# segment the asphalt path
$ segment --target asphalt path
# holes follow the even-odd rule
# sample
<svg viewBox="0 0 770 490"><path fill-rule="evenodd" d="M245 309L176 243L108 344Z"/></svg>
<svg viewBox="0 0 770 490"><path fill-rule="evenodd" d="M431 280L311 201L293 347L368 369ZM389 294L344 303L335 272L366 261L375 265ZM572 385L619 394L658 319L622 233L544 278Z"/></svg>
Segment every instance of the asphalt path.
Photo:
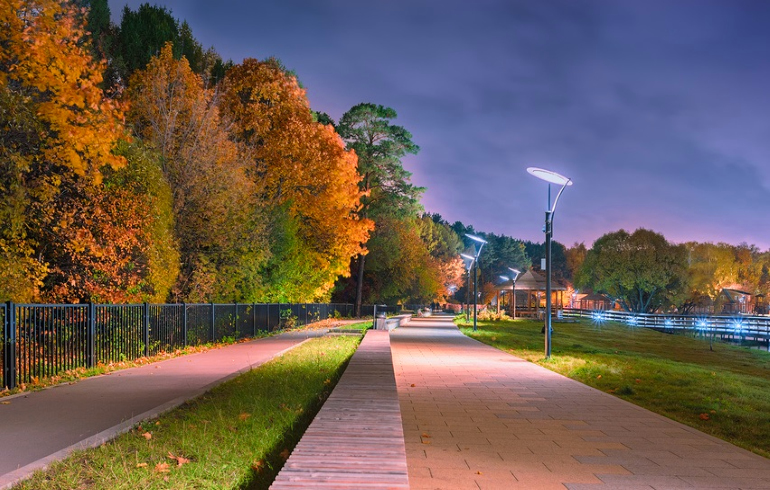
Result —
<svg viewBox="0 0 770 490"><path fill-rule="evenodd" d="M251 369L298 345L310 337L320 336L326 334L326 329L287 333L228 346L81 380L75 383L59 385L48 389L0 398L0 489L9 487L15 482L57 459L61 459L74 450L96 446L129 429L139 422L169 410L225 381Z"/></svg>

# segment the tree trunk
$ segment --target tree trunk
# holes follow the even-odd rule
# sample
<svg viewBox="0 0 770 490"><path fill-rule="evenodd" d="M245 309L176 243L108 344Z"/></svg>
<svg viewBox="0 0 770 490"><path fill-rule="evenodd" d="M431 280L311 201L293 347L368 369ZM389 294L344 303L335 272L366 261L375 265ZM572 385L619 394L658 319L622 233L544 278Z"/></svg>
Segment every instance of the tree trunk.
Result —
<svg viewBox="0 0 770 490"><path fill-rule="evenodd" d="M365 255L359 253L358 258L358 268L356 289L355 306L355 316L360 319L361 316L362 299L363 287L363 283L365 260Z"/></svg>

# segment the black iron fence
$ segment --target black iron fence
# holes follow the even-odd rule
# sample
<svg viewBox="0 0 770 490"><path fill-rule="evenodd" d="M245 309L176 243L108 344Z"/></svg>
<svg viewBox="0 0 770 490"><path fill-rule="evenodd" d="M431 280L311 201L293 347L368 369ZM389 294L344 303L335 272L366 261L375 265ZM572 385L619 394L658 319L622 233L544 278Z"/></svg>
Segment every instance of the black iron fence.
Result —
<svg viewBox="0 0 770 490"><path fill-rule="evenodd" d="M770 350L770 316L760 316L734 315L730 316L718 315L684 315L632 313L612 310L598 310L564 309L562 314L566 317L588 318L599 324L605 321L612 321L621 322L631 326L647 327L666 332L677 333L690 333L707 337L712 337L731 342L753 342L764 345Z"/></svg>
<svg viewBox="0 0 770 490"><path fill-rule="evenodd" d="M3 387L11 389L23 383L28 384L78 368L136 359L204 343L250 338L279 329L300 326L334 317L351 317L355 308L350 304L144 304L118 305L92 304L64 305L18 304L9 302L1 305L0 312L2 331L0 355ZM361 313L366 316L372 315L373 305L364 305ZM390 312L400 307L390 307Z"/></svg>

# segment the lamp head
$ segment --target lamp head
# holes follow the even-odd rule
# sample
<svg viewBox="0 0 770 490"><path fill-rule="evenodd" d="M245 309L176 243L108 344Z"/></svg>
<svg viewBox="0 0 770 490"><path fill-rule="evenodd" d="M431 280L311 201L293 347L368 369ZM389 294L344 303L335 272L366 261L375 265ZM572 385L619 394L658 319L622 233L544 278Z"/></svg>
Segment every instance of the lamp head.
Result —
<svg viewBox="0 0 770 490"><path fill-rule="evenodd" d="M480 254L483 247L488 242L482 238L477 236L465 233L465 236L469 238L475 242L474 247L476 258L477 259Z"/></svg>
<svg viewBox="0 0 770 490"><path fill-rule="evenodd" d="M527 172L536 177L547 182L559 185L566 186L572 185L571 179L555 172L536 167L528 167Z"/></svg>

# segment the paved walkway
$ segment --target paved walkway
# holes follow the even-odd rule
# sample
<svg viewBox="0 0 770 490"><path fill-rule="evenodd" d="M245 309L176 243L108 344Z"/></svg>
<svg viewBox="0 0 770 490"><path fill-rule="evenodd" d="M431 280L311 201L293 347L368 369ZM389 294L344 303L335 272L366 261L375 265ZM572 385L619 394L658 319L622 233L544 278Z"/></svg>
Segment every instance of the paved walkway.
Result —
<svg viewBox="0 0 770 490"><path fill-rule="evenodd" d="M212 387L271 359L282 352L299 344L309 337L324 335L326 330L310 330L287 333L164 361L82 380L70 385L62 385L41 391L0 398L0 488L4 488L54 460L62 458L75 449L96 446L120 433L128 430L138 421L157 415L203 393Z"/></svg>
<svg viewBox="0 0 770 490"><path fill-rule="evenodd" d="M409 489L407 467L400 409L392 363L388 331L369 331L354 355L339 382L295 448L270 489L275 490L306 489L335 489L358 490L365 488Z"/></svg>
<svg viewBox="0 0 770 490"><path fill-rule="evenodd" d="M724 489L770 489L770 461L717 439L463 336L448 319L435 318L417 319L391 333L391 343L405 435L410 487L416 489L569 489L658 490L719 488Z"/></svg>

